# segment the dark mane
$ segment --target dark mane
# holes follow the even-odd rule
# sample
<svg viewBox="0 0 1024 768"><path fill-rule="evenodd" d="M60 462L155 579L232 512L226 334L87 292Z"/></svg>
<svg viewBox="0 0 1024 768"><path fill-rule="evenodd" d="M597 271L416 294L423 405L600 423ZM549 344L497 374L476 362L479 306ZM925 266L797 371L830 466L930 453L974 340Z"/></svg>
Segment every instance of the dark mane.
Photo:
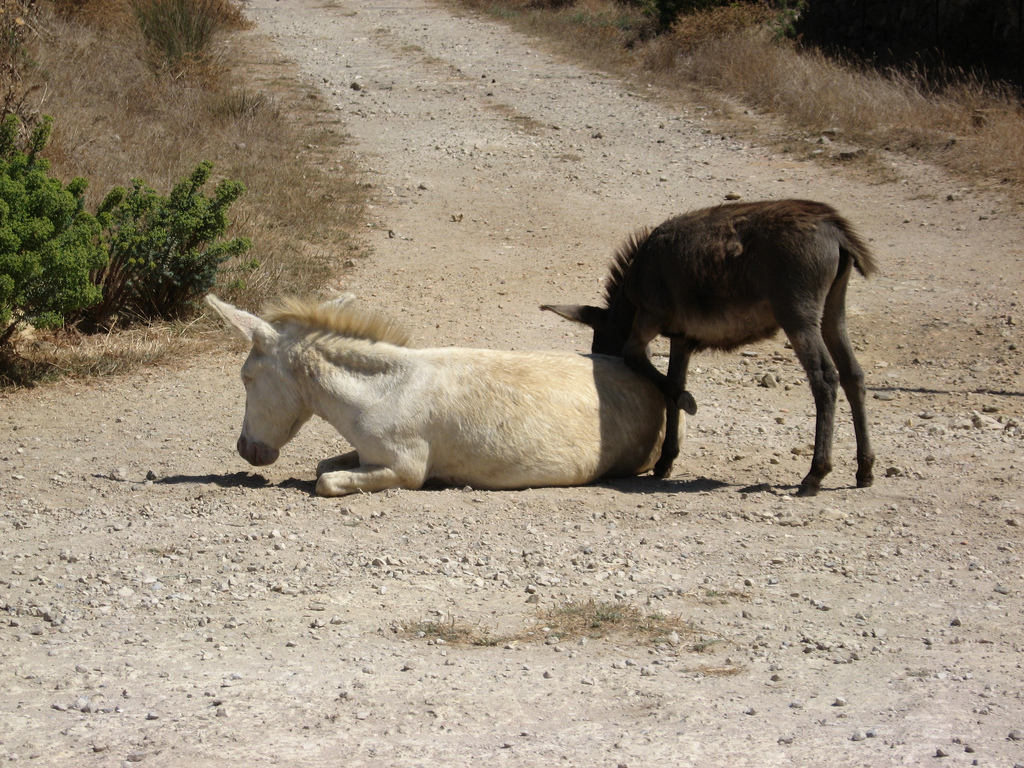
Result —
<svg viewBox="0 0 1024 768"><path fill-rule="evenodd" d="M264 319L271 323L294 323L316 332L376 342L384 342L398 346L409 346L410 338L405 328L398 323L378 313L362 310L349 303L341 305L336 303L287 298L277 302L264 313Z"/></svg>
<svg viewBox="0 0 1024 768"><path fill-rule="evenodd" d="M620 290L626 275L640 248L650 235L652 231L652 227L644 227L633 232L617 250L609 269L609 273L606 279L604 287L604 299L606 307L610 307L613 300Z"/></svg>

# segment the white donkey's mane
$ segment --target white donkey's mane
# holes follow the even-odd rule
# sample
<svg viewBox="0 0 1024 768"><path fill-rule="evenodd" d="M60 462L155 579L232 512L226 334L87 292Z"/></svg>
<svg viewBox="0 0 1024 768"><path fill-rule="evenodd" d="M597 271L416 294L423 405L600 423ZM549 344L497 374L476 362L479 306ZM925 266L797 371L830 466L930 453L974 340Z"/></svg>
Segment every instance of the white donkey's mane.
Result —
<svg viewBox="0 0 1024 768"><path fill-rule="evenodd" d="M271 324L293 323L306 328L308 333L355 338L373 342L383 342L402 347L410 346L409 333L401 324L379 313L360 309L348 303L342 304L317 302L294 298L286 298L278 301L264 313L265 320Z"/></svg>

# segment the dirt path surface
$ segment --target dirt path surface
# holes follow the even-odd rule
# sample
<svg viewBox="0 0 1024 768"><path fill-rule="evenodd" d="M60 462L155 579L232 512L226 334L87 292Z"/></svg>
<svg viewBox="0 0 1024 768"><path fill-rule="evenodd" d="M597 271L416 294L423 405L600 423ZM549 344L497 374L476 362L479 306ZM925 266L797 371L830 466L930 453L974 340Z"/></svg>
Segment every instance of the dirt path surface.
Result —
<svg viewBox="0 0 1024 768"><path fill-rule="evenodd" d="M420 344L586 350L587 335L537 305L596 301L611 252L633 228L737 194L746 200L798 196L832 202L869 238L884 273L869 283L855 277L850 296L851 331L868 378L878 478L873 488L855 490L853 432L845 400L839 411L835 470L816 499L790 496L808 466L814 412L803 375L781 338L738 355L697 357L690 386L700 406L672 478L501 493L461 489L389 492L329 501L312 496L315 463L345 446L324 424L309 424L275 465L255 475L233 450L244 407L237 350L182 371L152 371L128 378L52 386L0 396L0 759L29 765L120 766L761 766L1024 765L1024 490L1020 215L1011 205L919 166L898 165L899 184L865 184L844 171L793 161L706 131L699 111L672 108L654 94L560 61L508 30L413 0L385 4L252 0L267 59L253 64L269 79L281 60L294 61L337 109L381 195L366 234L375 252L343 284L380 309L404 320ZM538 615L566 601L615 603L684 618L692 630L647 641L595 628L591 637L555 637ZM460 645L396 630L423 622L471 627L500 640L488 647Z"/></svg>

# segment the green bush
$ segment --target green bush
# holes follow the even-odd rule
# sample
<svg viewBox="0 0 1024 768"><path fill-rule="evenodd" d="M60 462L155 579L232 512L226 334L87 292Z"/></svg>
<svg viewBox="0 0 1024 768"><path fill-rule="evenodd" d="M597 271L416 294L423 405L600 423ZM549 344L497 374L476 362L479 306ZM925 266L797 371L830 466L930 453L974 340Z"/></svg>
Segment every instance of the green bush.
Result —
<svg viewBox="0 0 1024 768"><path fill-rule="evenodd" d="M217 185L212 198L204 196L202 189L209 179L213 165L206 161L198 165L188 178L175 185L168 197L161 196L136 179L131 189L114 188L102 202L98 213L109 252L109 261L92 276L103 295L103 301L86 311L80 323L87 330L110 327L119 319L137 320L174 319L186 315L198 300L214 286L220 265L228 259L246 253L252 244L246 237L217 242L228 228L227 208L245 192L243 183L224 179Z"/></svg>
<svg viewBox="0 0 1024 768"><path fill-rule="evenodd" d="M27 152L19 149L19 119L9 114L0 125L0 348L8 347L18 324L24 322L43 328L61 327L66 316L98 302L101 297L100 289L90 281L90 273L105 264L106 254L99 242L100 226L96 219L83 210L83 197L88 182L78 177L64 187L61 182L48 176L49 162L37 156L49 139L52 129L52 119L45 116L27 141Z"/></svg>

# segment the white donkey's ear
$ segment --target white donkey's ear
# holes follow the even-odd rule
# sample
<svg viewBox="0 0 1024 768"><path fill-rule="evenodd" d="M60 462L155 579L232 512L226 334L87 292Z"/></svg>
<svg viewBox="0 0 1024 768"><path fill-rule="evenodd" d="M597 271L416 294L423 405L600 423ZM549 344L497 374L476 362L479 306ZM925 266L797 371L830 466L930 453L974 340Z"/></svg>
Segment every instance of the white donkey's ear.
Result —
<svg viewBox="0 0 1024 768"><path fill-rule="evenodd" d="M273 342L277 337L277 333L270 324L258 317L220 300L212 294L208 294L205 298L206 304L218 314L228 325L236 330L247 340L252 342L257 346L264 346Z"/></svg>

